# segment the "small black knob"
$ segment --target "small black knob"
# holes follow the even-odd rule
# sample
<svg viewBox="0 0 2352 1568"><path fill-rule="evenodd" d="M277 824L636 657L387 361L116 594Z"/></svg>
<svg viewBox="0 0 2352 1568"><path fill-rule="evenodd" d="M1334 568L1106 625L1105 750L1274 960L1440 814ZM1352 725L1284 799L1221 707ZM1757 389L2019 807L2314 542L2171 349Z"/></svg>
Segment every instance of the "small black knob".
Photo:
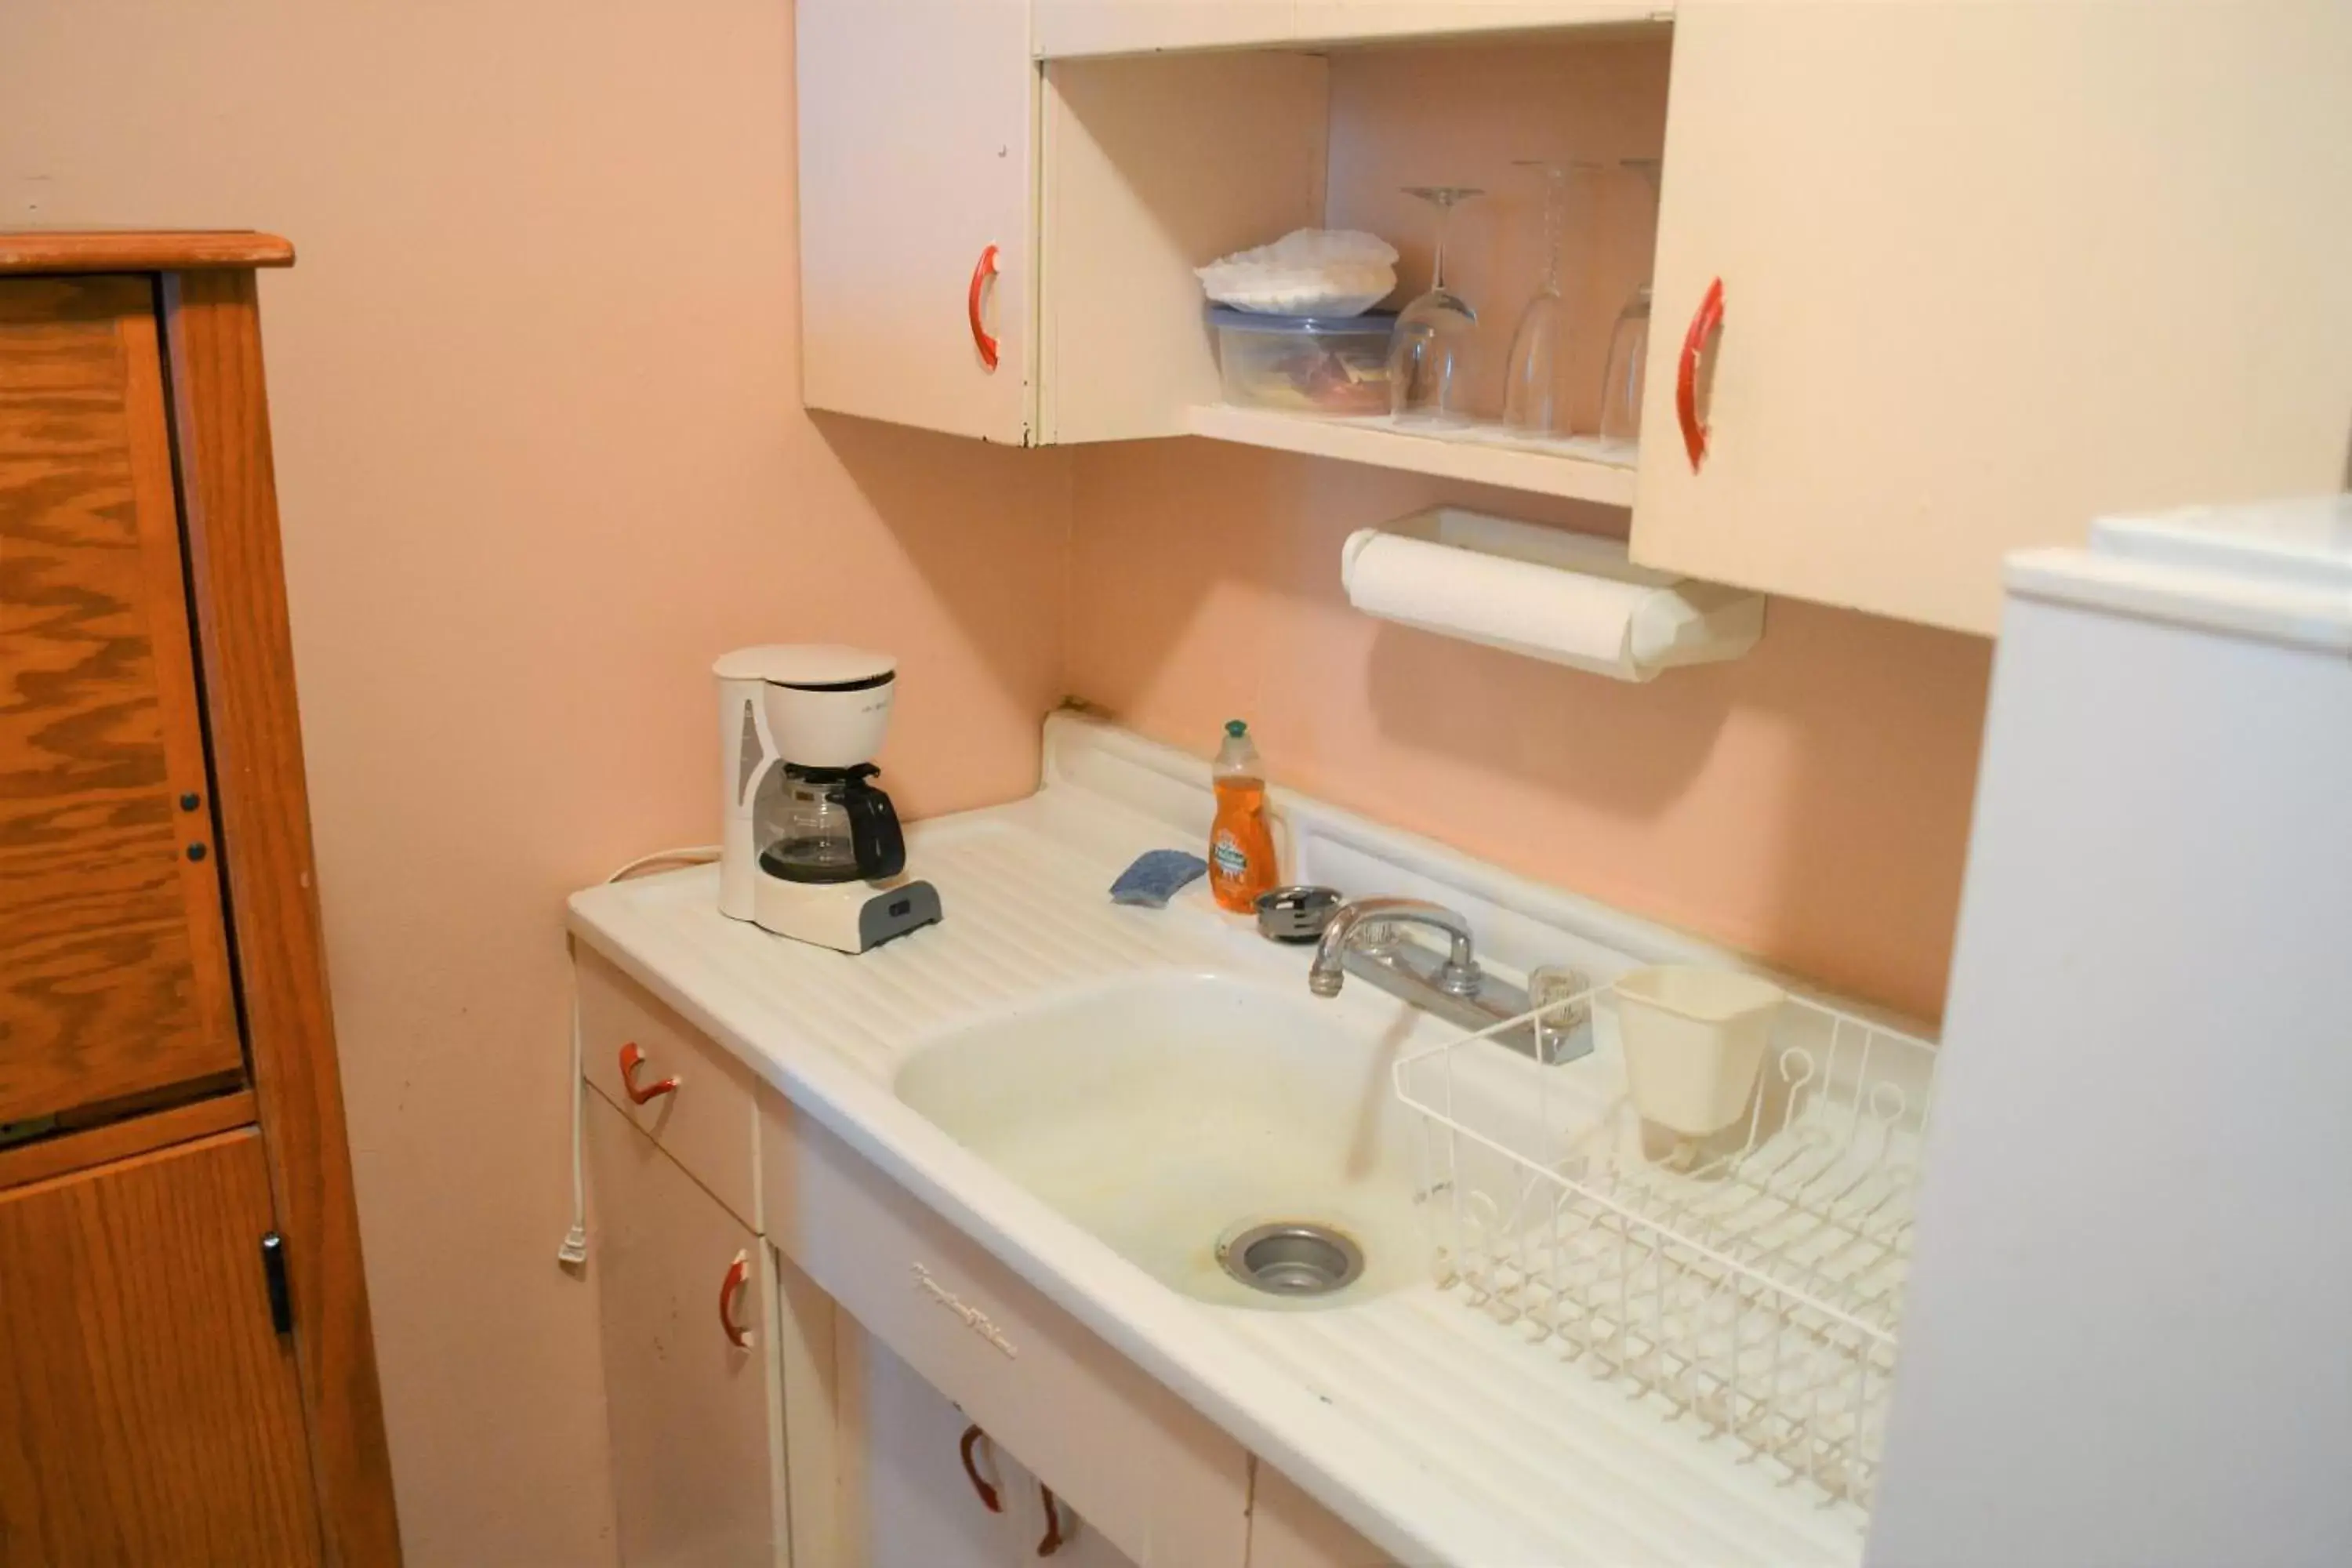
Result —
<svg viewBox="0 0 2352 1568"><path fill-rule="evenodd" d="M206 858L207 847L204 842L192 842L186 847L187 858L192 861L202 861Z"/></svg>
<svg viewBox="0 0 2352 1568"><path fill-rule="evenodd" d="M179 797L179 807L185 812L193 812L198 809L201 805L201 797L196 792L183 793Z"/></svg>

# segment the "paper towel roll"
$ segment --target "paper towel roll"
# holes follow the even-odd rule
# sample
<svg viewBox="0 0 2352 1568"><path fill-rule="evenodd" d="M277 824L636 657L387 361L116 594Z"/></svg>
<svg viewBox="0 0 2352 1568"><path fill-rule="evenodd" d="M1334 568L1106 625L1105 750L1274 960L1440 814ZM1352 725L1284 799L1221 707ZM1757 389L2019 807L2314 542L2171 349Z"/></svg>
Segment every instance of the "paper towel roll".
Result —
<svg viewBox="0 0 2352 1568"><path fill-rule="evenodd" d="M1585 570L1368 528L1351 536L1343 550L1342 575L1351 603L1365 613L1408 626L1622 679L1643 681L1675 665L1734 657L1750 647L1761 632L1762 600L1710 584L1680 583L1666 575L1596 560ZM1578 548L1621 552L1623 546L1579 539ZM1479 520L1489 531L1528 528L1497 520Z"/></svg>

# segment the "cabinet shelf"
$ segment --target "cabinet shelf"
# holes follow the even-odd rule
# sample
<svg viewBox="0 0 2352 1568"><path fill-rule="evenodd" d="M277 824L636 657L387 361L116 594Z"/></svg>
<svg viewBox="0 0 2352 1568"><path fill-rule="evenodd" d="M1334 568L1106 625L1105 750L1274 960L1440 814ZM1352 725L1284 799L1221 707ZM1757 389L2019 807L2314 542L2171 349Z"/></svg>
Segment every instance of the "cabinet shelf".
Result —
<svg viewBox="0 0 2352 1568"><path fill-rule="evenodd" d="M1223 405L1200 405L1189 410L1188 429L1196 436L1630 509L1634 498L1636 443L1590 437L1542 439L1521 437L1490 425L1433 430L1401 427L1388 417L1334 417Z"/></svg>
<svg viewBox="0 0 2352 1568"><path fill-rule="evenodd" d="M1430 40L1535 29L1621 26L1670 21L1675 0L1218 0L1213 4L1164 0L1034 0L1032 48L1039 58L1142 54L1171 50Z"/></svg>

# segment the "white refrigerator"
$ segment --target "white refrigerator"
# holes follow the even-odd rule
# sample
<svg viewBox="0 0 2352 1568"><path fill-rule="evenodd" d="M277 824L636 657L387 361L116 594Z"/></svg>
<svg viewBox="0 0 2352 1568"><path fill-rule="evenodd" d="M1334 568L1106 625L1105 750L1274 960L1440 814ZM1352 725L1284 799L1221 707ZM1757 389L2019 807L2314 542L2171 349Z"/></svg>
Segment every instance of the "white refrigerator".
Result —
<svg viewBox="0 0 2352 1568"><path fill-rule="evenodd" d="M1865 1552L1874 1568L2352 1564L2352 496L2101 523L2088 548L2012 557L2001 629L1881 1482Z"/></svg>

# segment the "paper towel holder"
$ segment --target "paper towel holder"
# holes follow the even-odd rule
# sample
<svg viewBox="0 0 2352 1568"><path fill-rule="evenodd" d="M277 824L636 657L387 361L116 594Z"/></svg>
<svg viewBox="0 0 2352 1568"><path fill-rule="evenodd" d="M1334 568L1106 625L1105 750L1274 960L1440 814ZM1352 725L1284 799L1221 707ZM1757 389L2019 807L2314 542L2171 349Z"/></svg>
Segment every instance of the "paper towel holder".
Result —
<svg viewBox="0 0 2352 1568"><path fill-rule="evenodd" d="M1378 618L1620 679L1646 682L1666 668L1739 658L1761 638L1766 601L1762 595L1633 564L1624 542L1441 506L1351 534L1342 548L1341 574L1352 605ZM1458 565L1496 587L1492 602L1402 603L1360 582L1359 562L1383 540L1405 540L1436 575L1448 571L1447 551L1467 552ZM1574 638L1549 637L1545 617L1579 617Z"/></svg>

